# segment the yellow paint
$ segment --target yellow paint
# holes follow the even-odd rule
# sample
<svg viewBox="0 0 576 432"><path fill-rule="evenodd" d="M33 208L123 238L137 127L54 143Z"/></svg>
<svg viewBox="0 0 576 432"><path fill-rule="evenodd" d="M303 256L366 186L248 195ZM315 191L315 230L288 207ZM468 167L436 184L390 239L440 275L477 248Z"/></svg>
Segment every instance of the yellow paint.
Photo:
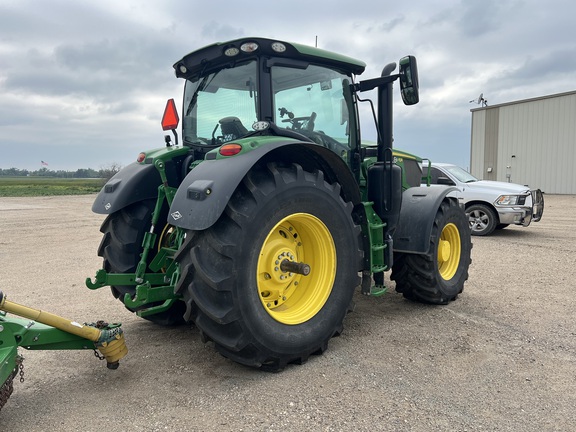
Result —
<svg viewBox="0 0 576 432"><path fill-rule="evenodd" d="M125 342L124 335L120 328L103 331L110 332L115 336L112 340L100 341L101 338L108 338L110 333L106 333L94 327L87 325L83 325L57 315L31 308L9 301L3 296L0 302L0 310L44 324L91 341L95 343L95 347L104 355L108 364L116 363L126 355L128 351Z"/></svg>
<svg viewBox="0 0 576 432"><path fill-rule="evenodd" d="M448 280L452 279L458 270L461 253L461 240L458 229L453 223L449 223L443 228L438 246L437 255L438 267L440 275L444 280Z"/></svg>
<svg viewBox="0 0 576 432"><path fill-rule="evenodd" d="M257 287L260 299L266 311L278 322L289 325L301 324L311 319L321 310L331 293L336 273L336 250L331 233L322 221L313 215L305 213L296 213L286 217L276 224L269 233L262 246L257 265ZM285 259L299 263L304 263L310 265L310 275L304 275L281 271L280 264Z"/></svg>

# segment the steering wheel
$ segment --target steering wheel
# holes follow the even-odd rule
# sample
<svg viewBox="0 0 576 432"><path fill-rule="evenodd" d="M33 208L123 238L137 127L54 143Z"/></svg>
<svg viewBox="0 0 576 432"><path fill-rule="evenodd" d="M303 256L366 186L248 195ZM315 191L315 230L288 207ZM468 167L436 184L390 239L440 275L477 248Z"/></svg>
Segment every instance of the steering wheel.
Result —
<svg viewBox="0 0 576 432"><path fill-rule="evenodd" d="M282 120L282 122L291 123L292 125L292 130L303 130L314 131L314 122L317 116L316 112L312 112L310 116L306 117L294 117ZM292 113L288 113L289 115Z"/></svg>

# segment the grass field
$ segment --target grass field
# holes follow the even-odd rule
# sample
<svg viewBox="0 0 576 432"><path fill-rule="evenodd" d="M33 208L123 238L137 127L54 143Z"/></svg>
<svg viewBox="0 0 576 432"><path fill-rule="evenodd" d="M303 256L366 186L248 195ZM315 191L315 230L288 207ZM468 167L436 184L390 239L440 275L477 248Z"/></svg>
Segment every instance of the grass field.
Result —
<svg viewBox="0 0 576 432"><path fill-rule="evenodd" d="M98 193L104 183L104 179L73 179L40 177L0 177L0 197L15 197L38 196L67 195L77 195Z"/></svg>

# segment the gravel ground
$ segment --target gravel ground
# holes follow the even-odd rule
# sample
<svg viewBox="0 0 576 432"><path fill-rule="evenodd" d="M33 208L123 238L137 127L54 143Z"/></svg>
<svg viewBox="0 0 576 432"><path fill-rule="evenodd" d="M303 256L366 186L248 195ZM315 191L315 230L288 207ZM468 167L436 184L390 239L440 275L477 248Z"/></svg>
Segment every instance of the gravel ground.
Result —
<svg viewBox="0 0 576 432"><path fill-rule="evenodd" d="M199 340L198 331L191 327L163 328L131 315L106 289L91 291L84 287L84 278L93 276L102 263L95 253L100 240L99 226L103 218L90 212L93 196L26 198L0 198L0 288L13 301L80 321L122 321L130 351L118 370L110 371L88 351L20 351L25 357L25 383L15 382L13 395L0 413L0 431L292 431L311 430L334 431L561 431L574 430L576 419L576 330L574 293L576 270L575 196L547 196L543 220L527 228L509 227L487 238L474 238L473 261L464 293L448 306L427 306L406 301L392 290L380 299L355 295L356 310L346 318L344 334L332 340L328 351L300 366L291 366L279 374L264 373L229 362Z"/></svg>

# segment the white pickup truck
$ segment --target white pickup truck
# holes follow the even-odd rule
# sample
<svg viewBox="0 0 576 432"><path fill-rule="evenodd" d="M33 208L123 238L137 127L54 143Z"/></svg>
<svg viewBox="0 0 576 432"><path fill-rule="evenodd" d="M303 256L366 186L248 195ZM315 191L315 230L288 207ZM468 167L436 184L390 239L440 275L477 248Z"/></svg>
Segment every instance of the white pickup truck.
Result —
<svg viewBox="0 0 576 432"><path fill-rule="evenodd" d="M511 183L483 180L478 179L463 169L455 165L440 163L432 163L430 169L430 181L432 185L443 185L456 186L460 191L458 197L460 202L464 207L469 220L472 235L483 236L490 234L496 229L501 229L513 224L527 226L532 222L537 222L541 219L544 208L544 198L540 189L531 189L526 186Z"/></svg>

